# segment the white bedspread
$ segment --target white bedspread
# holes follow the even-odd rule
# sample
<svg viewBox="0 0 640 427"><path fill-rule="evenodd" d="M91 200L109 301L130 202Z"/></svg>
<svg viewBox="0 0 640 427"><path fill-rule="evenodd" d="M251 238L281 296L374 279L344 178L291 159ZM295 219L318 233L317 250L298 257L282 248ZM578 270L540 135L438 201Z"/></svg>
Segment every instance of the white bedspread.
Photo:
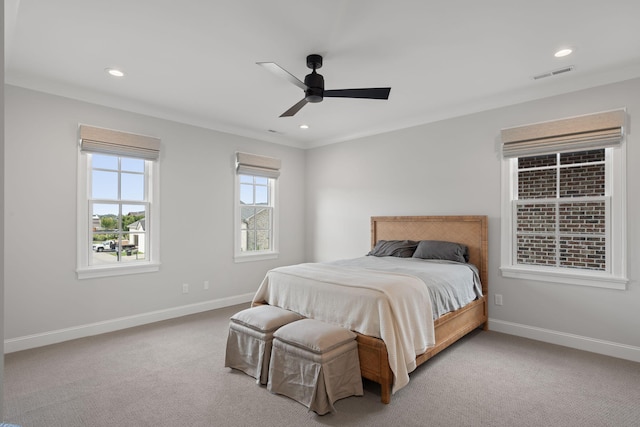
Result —
<svg viewBox="0 0 640 427"><path fill-rule="evenodd" d="M389 357L389 364L394 375L393 393L406 385L409 381L408 373L416 368L415 357L435 344L435 337L431 303L428 291L423 281L412 275L350 267L315 263L309 263L272 269L266 276L254 297L254 302L264 302L297 312L304 316L336 324L363 334L380 338L385 342Z"/></svg>

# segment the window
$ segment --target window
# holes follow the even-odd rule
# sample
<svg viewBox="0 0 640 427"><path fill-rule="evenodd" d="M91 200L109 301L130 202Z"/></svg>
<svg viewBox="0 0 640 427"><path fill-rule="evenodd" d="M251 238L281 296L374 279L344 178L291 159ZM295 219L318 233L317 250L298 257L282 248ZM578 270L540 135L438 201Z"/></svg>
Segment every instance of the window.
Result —
<svg viewBox="0 0 640 427"><path fill-rule="evenodd" d="M273 239L273 206L272 202L273 190L273 180L265 177L239 174L240 196L240 215L241 219L240 234L240 252L271 251L273 247L272 243Z"/></svg>
<svg viewBox="0 0 640 427"><path fill-rule="evenodd" d="M159 141L146 137L101 129L81 126L81 150L79 155L78 194L78 278L87 278L155 271L159 267L158 228L158 175L157 160Z"/></svg>
<svg viewBox="0 0 640 427"><path fill-rule="evenodd" d="M277 226L276 188L280 165L280 161L276 159L244 153L237 153L236 173L235 234L235 258L236 262L264 259L269 259L277 257Z"/></svg>
<svg viewBox="0 0 640 427"><path fill-rule="evenodd" d="M517 197L513 202L515 222L515 255L517 264L542 265L548 266L606 271L606 241L608 240L606 224L606 214L609 197L605 196L605 149L590 151L552 154L517 158Z"/></svg>
<svg viewBox="0 0 640 427"><path fill-rule="evenodd" d="M509 277L621 289L626 287L625 190L624 145L623 136L624 110L616 110L615 114L605 113L503 130L503 204L502 227L502 275ZM545 131L552 127L553 136Z"/></svg>

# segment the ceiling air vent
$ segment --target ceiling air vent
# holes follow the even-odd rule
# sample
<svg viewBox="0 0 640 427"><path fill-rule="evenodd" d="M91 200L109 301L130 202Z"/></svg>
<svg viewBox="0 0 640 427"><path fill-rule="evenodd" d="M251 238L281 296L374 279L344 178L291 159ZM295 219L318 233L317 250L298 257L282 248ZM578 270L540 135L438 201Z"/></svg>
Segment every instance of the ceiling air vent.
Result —
<svg viewBox="0 0 640 427"><path fill-rule="evenodd" d="M573 70L574 68L573 66L569 66L567 67L555 70L541 74L533 76L533 79L536 80L548 77L554 76L568 72Z"/></svg>

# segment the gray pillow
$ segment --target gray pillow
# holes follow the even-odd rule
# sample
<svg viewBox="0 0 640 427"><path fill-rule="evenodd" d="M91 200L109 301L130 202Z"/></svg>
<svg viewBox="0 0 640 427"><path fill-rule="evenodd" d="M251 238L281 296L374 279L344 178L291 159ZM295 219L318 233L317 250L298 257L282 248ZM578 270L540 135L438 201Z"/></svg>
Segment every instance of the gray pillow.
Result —
<svg viewBox="0 0 640 427"><path fill-rule="evenodd" d="M431 259L450 260L465 263L469 261L468 249L466 245L452 242L429 240L421 240L413 254L413 258Z"/></svg>
<svg viewBox="0 0 640 427"><path fill-rule="evenodd" d="M367 255L382 257L383 256L405 257L407 258L412 256L418 245L418 241L404 240L379 240L375 246Z"/></svg>

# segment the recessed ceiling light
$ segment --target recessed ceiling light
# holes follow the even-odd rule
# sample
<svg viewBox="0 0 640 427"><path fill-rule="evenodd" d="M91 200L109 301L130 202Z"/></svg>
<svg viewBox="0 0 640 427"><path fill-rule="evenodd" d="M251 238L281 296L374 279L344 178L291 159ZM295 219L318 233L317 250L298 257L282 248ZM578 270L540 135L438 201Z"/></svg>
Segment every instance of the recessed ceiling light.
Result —
<svg viewBox="0 0 640 427"><path fill-rule="evenodd" d="M118 69L114 68L106 68L105 71L110 75L116 77L122 77L124 76L124 72Z"/></svg>
<svg viewBox="0 0 640 427"><path fill-rule="evenodd" d="M301 130L302 129L307 129L310 127L308 126L309 125L303 124L299 126Z"/></svg>
<svg viewBox="0 0 640 427"><path fill-rule="evenodd" d="M564 49L559 50L553 55L558 58L566 56L571 54L572 53L572 49L568 48L564 48Z"/></svg>

